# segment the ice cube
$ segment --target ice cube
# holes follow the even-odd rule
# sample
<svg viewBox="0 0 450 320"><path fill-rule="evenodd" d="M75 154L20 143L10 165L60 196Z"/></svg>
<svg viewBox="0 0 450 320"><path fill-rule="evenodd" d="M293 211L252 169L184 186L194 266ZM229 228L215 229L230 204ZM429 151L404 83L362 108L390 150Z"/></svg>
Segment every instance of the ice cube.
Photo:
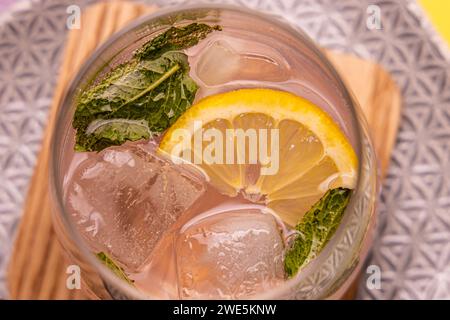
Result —
<svg viewBox="0 0 450 320"><path fill-rule="evenodd" d="M235 209L211 215L207 213L193 219L180 230L180 235L176 241L176 254L180 297L184 299L228 299L245 298L268 289L276 285L284 279L283 257L284 245L280 227L273 215L266 213L255 204L248 208Z"/></svg>
<svg viewBox="0 0 450 320"><path fill-rule="evenodd" d="M143 264L154 248L164 232L173 225L178 218L202 195L205 189L202 177L180 165L175 165L156 156L152 148L147 145L134 143L121 146L108 148L96 154L92 154L85 160L80 163L74 172L66 193L68 208L80 231L95 251L107 251L117 262L126 267L128 271L136 271Z"/></svg>
<svg viewBox="0 0 450 320"><path fill-rule="evenodd" d="M225 42L221 41L216 41L207 48L205 50L202 54L196 66L196 74L205 85L211 86L218 85L231 81L234 75L237 71L239 69L240 61L239 55Z"/></svg>
<svg viewBox="0 0 450 320"><path fill-rule="evenodd" d="M284 59L274 48L258 43L254 43L250 41L243 41L221 37L224 38L214 41L202 50L198 59L194 65L195 75L205 86L217 86L238 80L251 80L277 82L288 80L289 76L289 68L287 63Z"/></svg>

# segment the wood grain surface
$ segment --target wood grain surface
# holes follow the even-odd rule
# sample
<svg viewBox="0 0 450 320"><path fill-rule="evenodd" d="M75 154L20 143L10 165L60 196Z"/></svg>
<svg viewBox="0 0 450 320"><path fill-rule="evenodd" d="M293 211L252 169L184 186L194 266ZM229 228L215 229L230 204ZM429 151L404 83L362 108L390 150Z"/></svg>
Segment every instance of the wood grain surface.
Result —
<svg viewBox="0 0 450 320"><path fill-rule="evenodd" d="M80 290L67 290L65 284L67 275L65 271L68 263L62 256L61 249L52 227L48 186L48 171L50 143L58 107L65 87L83 62L96 47L128 22L143 14L153 12L156 8L137 4L118 1L110 1L106 3L100 3L85 9L82 13L80 29L69 32L56 89L41 149L27 196L22 219L19 228L9 266L8 279L11 299L84 299L89 298ZM381 67L376 64L347 55L327 53L355 94L361 105L368 120L382 174L386 172L398 125L401 105L399 91L389 75ZM346 294L345 298L351 298L355 292L354 287Z"/></svg>

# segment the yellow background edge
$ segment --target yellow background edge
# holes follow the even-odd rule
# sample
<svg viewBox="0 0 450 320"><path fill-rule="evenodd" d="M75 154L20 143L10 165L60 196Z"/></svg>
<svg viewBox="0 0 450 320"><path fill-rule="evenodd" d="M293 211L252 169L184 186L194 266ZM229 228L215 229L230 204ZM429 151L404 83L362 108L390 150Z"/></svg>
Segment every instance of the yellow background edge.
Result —
<svg viewBox="0 0 450 320"><path fill-rule="evenodd" d="M421 5L429 19L430 19L434 27L438 32L446 41L448 46L450 46L450 0L418 0L418 3Z"/></svg>

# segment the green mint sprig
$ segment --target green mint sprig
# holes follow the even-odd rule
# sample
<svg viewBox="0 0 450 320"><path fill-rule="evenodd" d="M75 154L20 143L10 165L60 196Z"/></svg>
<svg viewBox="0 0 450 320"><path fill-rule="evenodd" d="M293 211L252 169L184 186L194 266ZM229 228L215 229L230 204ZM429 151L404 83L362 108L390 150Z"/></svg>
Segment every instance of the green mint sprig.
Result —
<svg viewBox="0 0 450 320"><path fill-rule="evenodd" d="M187 56L180 51L196 44L214 30L221 30L218 26L209 26L205 24L193 23L184 27L177 28L173 27L147 43L140 49L136 51L132 59L109 72L100 82L91 86L80 95L77 104L72 125L76 132L75 151L99 151L109 146L122 144L127 141L134 141L142 139L148 139L152 133L162 132L176 121L193 102L198 86L189 75L189 66Z"/></svg>
<svg viewBox="0 0 450 320"><path fill-rule="evenodd" d="M286 274L289 278L295 275L299 269L315 258L332 237L340 222L351 195L351 190L344 188L337 188L328 191L303 217L296 227L298 234L290 248L287 251L285 257L285 270Z"/></svg>

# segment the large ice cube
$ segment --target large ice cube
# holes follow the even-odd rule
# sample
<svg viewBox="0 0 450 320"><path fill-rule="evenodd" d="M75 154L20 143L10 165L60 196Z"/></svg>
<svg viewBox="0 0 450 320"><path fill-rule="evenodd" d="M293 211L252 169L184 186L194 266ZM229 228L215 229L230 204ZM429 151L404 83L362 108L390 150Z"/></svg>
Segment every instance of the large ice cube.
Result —
<svg viewBox="0 0 450 320"><path fill-rule="evenodd" d="M126 267L130 271L135 271L143 264L165 231L203 194L205 187L201 177L182 166L172 164L155 156L152 149L143 144L126 144L119 147L110 147L97 154L93 154L79 164L74 173L67 190L67 205L80 231L95 251L107 251L117 261Z"/></svg>
<svg viewBox="0 0 450 320"><path fill-rule="evenodd" d="M223 38L213 42L203 49L195 64L195 75L205 86L219 86L233 81L246 80L250 81L255 80L260 81L279 82L288 80L289 76L289 66L282 56L274 48L255 42L238 40L234 38L221 37Z"/></svg>
<svg viewBox="0 0 450 320"><path fill-rule="evenodd" d="M270 213L265 213L256 206L248 208L235 209L212 215L206 214L195 218L181 229L181 233L176 242L176 253L180 296L185 299L244 298L271 288L284 279L283 259L284 245L280 228L275 218Z"/></svg>

